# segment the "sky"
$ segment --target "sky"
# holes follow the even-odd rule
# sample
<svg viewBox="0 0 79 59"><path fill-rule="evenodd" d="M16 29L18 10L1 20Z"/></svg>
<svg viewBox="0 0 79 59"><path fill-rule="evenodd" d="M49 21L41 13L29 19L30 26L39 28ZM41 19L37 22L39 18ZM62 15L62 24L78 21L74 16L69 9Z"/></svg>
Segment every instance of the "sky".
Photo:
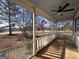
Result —
<svg viewBox="0 0 79 59"><path fill-rule="evenodd" d="M4 20L0 22L0 27L8 26L9 24L10 23L6 22ZM2 22L2 23L1 24L1 22Z"/></svg>
<svg viewBox="0 0 79 59"><path fill-rule="evenodd" d="M44 19L46 23L43 25L46 27L50 27L50 22L45 18L41 16L37 16L36 19L37 23L41 23Z"/></svg>
<svg viewBox="0 0 79 59"><path fill-rule="evenodd" d="M46 24L43 25L46 27L50 27L50 25L49 21L45 18L40 16L36 16L36 21L37 23L41 23L43 19L44 20L46 21ZM6 23L4 20L0 22L2 22L0 25L0 27L8 26L9 25L7 21ZM16 25L16 27L17 27L17 26Z"/></svg>
<svg viewBox="0 0 79 59"><path fill-rule="evenodd" d="M73 22L72 20L68 20L70 21L58 22L58 23L57 27L60 28L64 27L68 22L71 26Z"/></svg>

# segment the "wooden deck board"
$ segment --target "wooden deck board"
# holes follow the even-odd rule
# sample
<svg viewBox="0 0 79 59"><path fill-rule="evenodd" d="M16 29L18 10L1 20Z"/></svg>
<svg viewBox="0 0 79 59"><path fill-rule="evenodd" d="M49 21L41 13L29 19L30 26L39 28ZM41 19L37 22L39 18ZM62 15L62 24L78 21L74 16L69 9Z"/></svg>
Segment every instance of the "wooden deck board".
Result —
<svg viewBox="0 0 79 59"><path fill-rule="evenodd" d="M68 41L71 40L66 37L62 37L64 38L59 38L53 42L51 43L46 47L40 51L33 57L30 59L79 59L79 52L76 51L76 49L73 44Z"/></svg>
<svg viewBox="0 0 79 59"><path fill-rule="evenodd" d="M36 55L32 58L30 59L60 59L62 54L63 47L64 43L64 40L59 39L58 41L58 39L56 40L43 49L36 54L38 55Z"/></svg>

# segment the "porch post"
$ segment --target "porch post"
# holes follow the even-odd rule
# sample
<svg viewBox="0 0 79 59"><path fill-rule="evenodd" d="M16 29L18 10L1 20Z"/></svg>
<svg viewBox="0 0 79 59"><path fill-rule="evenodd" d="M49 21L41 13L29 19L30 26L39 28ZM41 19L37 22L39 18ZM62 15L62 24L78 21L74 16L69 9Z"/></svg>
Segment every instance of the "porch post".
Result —
<svg viewBox="0 0 79 59"><path fill-rule="evenodd" d="M57 23L55 24L56 26L55 28L56 32L57 37L58 35Z"/></svg>
<svg viewBox="0 0 79 59"><path fill-rule="evenodd" d="M33 8L33 55L35 55L35 48L36 50L35 42L36 44L35 39L35 17L36 19L35 12L35 5Z"/></svg>
<svg viewBox="0 0 79 59"><path fill-rule="evenodd" d="M73 23L73 27L74 33L75 33L77 29L76 28L76 19L74 17Z"/></svg>

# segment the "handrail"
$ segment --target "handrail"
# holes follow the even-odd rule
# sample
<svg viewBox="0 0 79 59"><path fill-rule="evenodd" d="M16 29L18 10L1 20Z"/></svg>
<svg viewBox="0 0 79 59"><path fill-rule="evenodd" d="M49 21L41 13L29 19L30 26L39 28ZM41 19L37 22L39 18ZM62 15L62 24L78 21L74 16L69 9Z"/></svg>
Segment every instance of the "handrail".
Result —
<svg viewBox="0 0 79 59"><path fill-rule="evenodd" d="M53 33L50 34L40 35L41 36L37 35L36 36L37 38L50 35Z"/></svg>

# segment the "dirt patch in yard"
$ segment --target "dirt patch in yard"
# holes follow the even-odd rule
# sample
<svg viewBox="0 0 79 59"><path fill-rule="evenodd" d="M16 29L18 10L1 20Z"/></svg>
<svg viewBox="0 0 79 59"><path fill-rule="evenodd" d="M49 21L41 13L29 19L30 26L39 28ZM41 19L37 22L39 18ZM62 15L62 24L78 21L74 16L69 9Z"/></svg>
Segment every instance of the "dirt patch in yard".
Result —
<svg viewBox="0 0 79 59"><path fill-rule="evenodd" d="M1 50L11 47L19 46L23 44L25 42L27 42L33 39L27 36L25 37L21 34L16 34L14 35L9 36L11 35L0 35L0 50Z"/></svg>

